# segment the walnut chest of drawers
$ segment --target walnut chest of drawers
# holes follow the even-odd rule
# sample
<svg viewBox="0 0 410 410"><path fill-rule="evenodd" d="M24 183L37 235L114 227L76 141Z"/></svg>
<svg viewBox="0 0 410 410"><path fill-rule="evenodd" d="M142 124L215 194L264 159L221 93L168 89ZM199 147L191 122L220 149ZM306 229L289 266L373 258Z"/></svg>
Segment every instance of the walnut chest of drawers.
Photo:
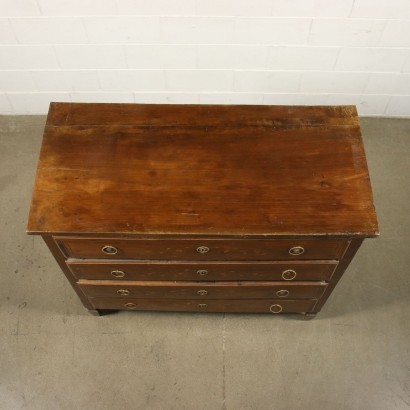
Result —
<svg viewBox="0 0 410 410"><path fill-rule="evenodd" d="M48 114L36 177L28 225L28 233L42 236L86 308L97 314L106 310L155 310L160 311L301 313L310 318L321 310L364 238L378 236L378 230L367 166L356 109L352 106L324 107L103 104L52 103Z"/></svg>

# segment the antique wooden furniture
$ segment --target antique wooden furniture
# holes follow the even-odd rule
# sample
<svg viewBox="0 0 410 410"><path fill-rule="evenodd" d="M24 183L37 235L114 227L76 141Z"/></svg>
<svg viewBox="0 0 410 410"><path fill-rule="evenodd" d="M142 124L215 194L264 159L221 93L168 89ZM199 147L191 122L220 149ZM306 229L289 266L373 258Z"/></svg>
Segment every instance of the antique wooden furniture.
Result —
<svg viewBox="0 0 410 410"><path fill-rule="evenodd" d="M364 238L378 236L378 230L367 167L356 110L354 106L324 107L100 104L51 103L40 155L28 225L28 233L42 236L86 308L95 313L112 309L211 312L302 312L309 318L321 310Z"/></svg>

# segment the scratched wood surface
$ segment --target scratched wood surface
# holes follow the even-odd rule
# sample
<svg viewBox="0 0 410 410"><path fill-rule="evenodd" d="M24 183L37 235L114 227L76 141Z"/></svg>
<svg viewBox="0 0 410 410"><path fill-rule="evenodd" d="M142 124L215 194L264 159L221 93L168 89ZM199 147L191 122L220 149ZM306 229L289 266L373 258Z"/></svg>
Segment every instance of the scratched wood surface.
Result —
<svg viewBox="0 0 410 410"><path fill-rule="evenodd" d="M356 109L352 106L328 107L162 105L51 103L39 161L28 225L28 233L71 233L156 235L154 234L221 236L257 235L272 237L332 235L370 237L379 234L366 161Z"/></svg>

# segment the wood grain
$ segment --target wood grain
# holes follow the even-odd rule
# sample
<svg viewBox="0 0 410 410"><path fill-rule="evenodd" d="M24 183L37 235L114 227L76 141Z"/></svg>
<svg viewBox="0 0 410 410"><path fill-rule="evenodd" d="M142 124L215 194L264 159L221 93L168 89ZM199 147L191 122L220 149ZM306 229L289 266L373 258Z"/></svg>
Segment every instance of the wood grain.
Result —
<svg viewBox="0 0 410 410"><path fill-rule="evenodd" d="M241 280L253 280L272 281L283 280L283 271L292 270L296 273L294 280L303 281L328 281L337 265L338 261L294 261L284 262L270 261L262 262L258 261L226 262L207 262L203 261L199 262L151 261L127 261L121 260L117 261L95 260L77 260L69 259L66 263L77 279L100 280L112 280L121 281L125 280L166 281L202 281L206 280L211 281L220 280L224 281ZM124 278L117 278L110 273L114 271L123 271Z"/></svg>
<svg viewBox="0 0 410 410"><path fill-rule="evenodd" d="M203 301L184 299L129 299L107 298L90 298L90 301L96 309L134 310L149 311L169 311L208 312L230 312L269 313L273 314L270 310L270 306L279 304L282 308L282 313L308 312L312 308L316 301L307 299L293 300L262 299L236 300L229 299L225 300L209 300ZM132 309L126 307L126 303L134 303L136 306Z"/></svg>
<svg viewBox="0 0 410 410"><path fill-rule="evenodd" d="M355 126L359 124L355 106L349 106L257 106L241 105L237 106L227 105L191 105L129 104L83 103L52 103L47 120L47 125L59 126L90 125L104 126L109 125L131 125L161 127L183 127L200 128L213 125L228 127L280 127L284 128L313 126L318 127L325 127Z"/></svg>
<svg viewBox="0 0 410 410"><path fill-rule="evenodd" d="M94 314L109 310L137 310L207 312L300 312L310 319L321 309L364 239L379 235L364 149L356 110L353 106L324 107L184 105L97 104L51 103L39 159L27 230L30 234L41 234L86 308ZM303 247L304 252L291 255L292 247ZM105 246L111 246L111 254L103 251Z"/></svg>
<svg viewBox="0 0 410 410"><path fill-rule="evenodd" d="M317 302L312 311L313 312L319 312L322 308L331 294L344 273L363 242L363 238L358 238L353 240L352 240L344 256L343 260L341 260L336 269L326 290L322 296Z"/></svg>
<svg viewBox="0 0 410 410"><path fill-rule="evenodd" d="M200 260L204 261L211 260L268 260L277 259L281 260L338 259L342 257L348 245L349 241L337 239L301 239L297 240L279 239L275 240L245 239L209 239L205 240L187 239L158 239L104 238L94 237L86 238L80 237L53 237L69 258L139 259L174 260ZM290 248L302 246L305 252L300 255L290 255ZM118 253L110 255L103 252L103 246L114 246ZM203 245L210 250L206 253L200 253L196 250Z"/></svg>
<svg viewBox="0 0 410 410"><path fill-rule="evenodd" d="M367 166L355 107L206 106L172 105L81 104L53 103L48 118L38 168L28 226L28 233L95 233L197 235L258 235L271 237L320 235L375 236L378 232Z"/></svg>
<svg viewBox="0 0 410 410"><path fill-rule="evenodd" d="M78 287L76 278L68 267L65 262L65 256L61 251L56 243L50 235L41 235L44 241L53 255L58 264L62 270L67 279L82 302L85 308L92 310L93 308L89 300L85 295L82 290Z"/></svg>
<svg viewBox="0 0 410 410"><path fill-rule="evenodd" d="M312 299L319 298L327 287L326 283L306 282L283 283L277 282L254 282L250 281L242 282L219 282L215 283L205 282L201 283L181 282L160 282L162 281L150 282L143 281L135 282L125 282L95 281L80 281L78 285L88 297L100 297L151 298L199 299L278 299L282 300L291 299ZM284 291L288 294L282 297L276 292ZM118 290L128 292L128 295L119 295Z"/></svg>

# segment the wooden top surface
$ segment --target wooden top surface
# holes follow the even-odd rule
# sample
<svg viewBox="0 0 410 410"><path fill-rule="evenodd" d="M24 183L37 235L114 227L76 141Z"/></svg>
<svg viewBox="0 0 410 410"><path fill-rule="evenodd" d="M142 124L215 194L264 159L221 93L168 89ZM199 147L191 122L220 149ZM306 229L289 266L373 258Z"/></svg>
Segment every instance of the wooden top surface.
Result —
<svg viewBox="0 0 410 410"><path fill-rule="evenodd" d="M105 104L51 103L39 160L28 225L28 233L106 233L232 236L255 235L278 237L300 235L376 236L378 231L369 178L356 110L353 106L328 107Z"/></svg>

